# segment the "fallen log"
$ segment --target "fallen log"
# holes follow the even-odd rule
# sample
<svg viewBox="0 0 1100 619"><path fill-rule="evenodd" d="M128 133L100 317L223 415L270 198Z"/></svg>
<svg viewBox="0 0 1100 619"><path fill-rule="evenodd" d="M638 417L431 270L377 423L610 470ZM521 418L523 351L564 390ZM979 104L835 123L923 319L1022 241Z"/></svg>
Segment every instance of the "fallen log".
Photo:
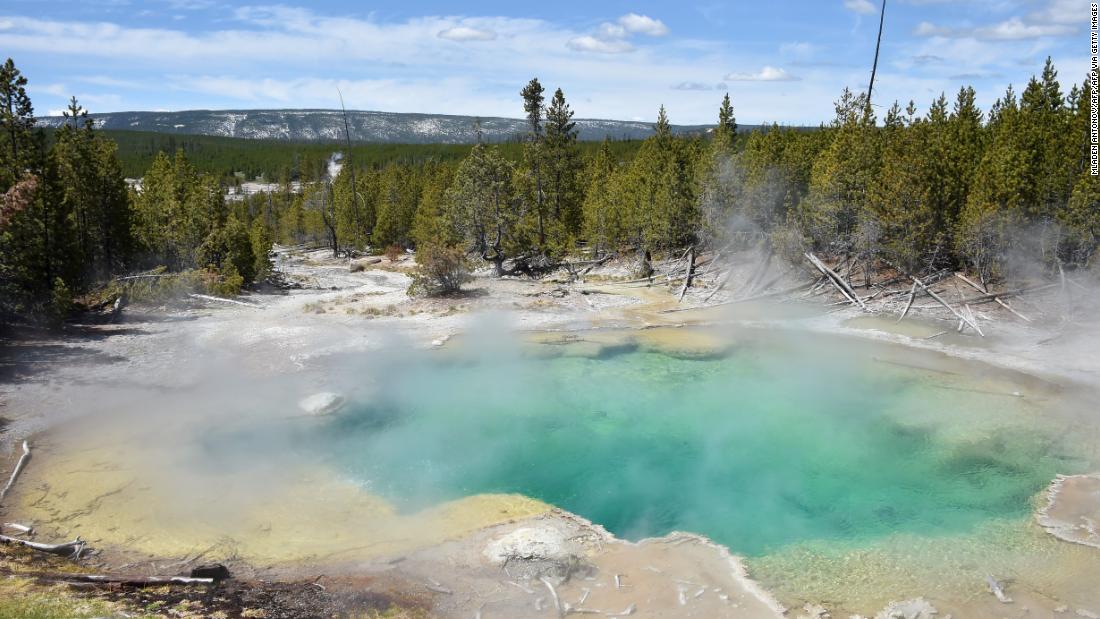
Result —
<svg viewBox="0 0 1100 619"><path fill-rule="evenodd" d="M578 276L582 277L598 266L601 266L612 259L615 255L614 253L610 253L602 258L597 260L591 261L591 264L579 273Z"/></svg>
<svg viewBox="0 0 1100 619"><path fill-rule="evenodd" d="M57 583L88 584L93 585L123 587L137 587L187 585L212 585L216 581L211 578L195 578L178 576L170 577L154 577L88 574L47 573L45 574L27 574L37 579Z"/></svg>
<svg viewBox="0 0 1100 619"><path fill-rule="evenodd" d="M79 558L87 548L86 542L79 537L73 541L60 544L45 544L8 536L4 535L0 535L0 542L17 544L38 551L73 558Z"/></svg>
<svg viewBox="0 0 1100 619"><path fill-rule="evenodd" d="M913 282L931 297L950 311L955 317L975 330L980 336L984 337L984 335L976 323L972 320L964 316L916 277L912 275L909 275Z"/></svg>
<svg viewBox="0 0 1100 619"><path fill-rule="evenodd" d="M1031 319L1014 309L998 296L994 296L992 300L997 303L1010 312L1026 322L1031 322ZM988 293L988 291L962 274L957 272L953 275L962 281L980 292Z"/></svg>
<svg viewBox="0 0 1100 619"><path fill-rule="evenodd" d="M827 266L812 253L808 252L803 255L811 262L811 264L830 279L831 283L853 304L857 305L865 311L868 311L865 305L845 281L834 271Z"/></svg>
<svg viewBox="0 0 1100 619"><path fill-rule="evenodd" d="M735 299L709 305L704 305L692 307L676 308L658 311L662 314L713 308L748 302L794 293L805 288L812 286L815 282L806 282L797 286L772 292L765 293L745 298Z"/></svg>
<svg viewBox="0 0 1100 619"><path fill-rule="evenodd" d="M219 297L194 293L192 293L187 296L194 298L207 301L227 303L256 308L260 307L259 305L252 303Z"/></svg>
<svg viewBox="0 0 1100 619"><path fill-rule="evenodd" d="M1047 290L1059 286L1057 283L1052 283L993 293L964 299L960 302L971 305L992 302L994 298L998 297L1003 299L1014 296L1021 296L1025 294Z"/></svg>
<svg viewBox="0 0 1100 619"><path fill-rule="evenodd" d="M124 281L129 281L147 279L155 279L171 277L178 277L180 273L154 273L152 274L143 274L127 276L115 278L115 281L121 282Z"/></svg>
<svg viewBox="0 0 1100 619"><path fill-rule="evenodd" d="M918 285L914 282L908 294L908 299L904 309L897 322L901 322L907 315L912 307L915 297L916 289Z"/></svg>
<svg viewBox="0 0 1100 619"><path fill-rule="evenodd" d="M12 530L24 535L32 535L35 529L31 526L25 525L18 523L0 523L0 533L2 533L4 529Z"/></svg>
<svg viewBox="0 0 1100 619"><path fill-rule="evenodd" d="M17 478L31 456L31 451L27 441L22 441L22 449L23 453L17 462L15 467L6 485L0 491L0 501L2 501L13 486Z"/></svg>

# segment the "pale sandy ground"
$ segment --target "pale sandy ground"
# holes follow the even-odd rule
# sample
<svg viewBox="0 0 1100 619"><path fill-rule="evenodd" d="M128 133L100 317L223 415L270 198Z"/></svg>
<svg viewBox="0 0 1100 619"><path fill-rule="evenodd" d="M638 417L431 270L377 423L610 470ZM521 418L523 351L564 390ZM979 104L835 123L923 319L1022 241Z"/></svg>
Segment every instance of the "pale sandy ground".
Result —
<svg viewBox="0 0 1100 619"><path fill-rule="evenodd" d="M80 534L108 550L101 559L112 566L130 562L158 572L179 569L180 560L225 559L274 577L335 566L350 572L392 573L431 596L441 617L546 617L597 610L604 616L627 611L638 617L775 617L784 615L774 598L747 577L740 561L698 537L676 534L635 544L615 539L600 527L522 497L471 497L409 516L397 514L380 500L322 470L286 476L270 469L186 477L198 488L162 487L140 474L173 457L156 447L166 434L187 441L197 418L226 424L210 411L186 409L193 393L213 388L244 401L260 388L294 401L300 393L325 390L325 364L344 355L386 351L392 346L438 347L487 320L551 339L582 333L598 345L601 330L733 321L742 326L850 334L935 350L1072 384L1097 384L1100 362L1094 325L1075 317L1024 326L998 316L987 324L988 338L952 335L924 340L942 329L935 321L867 317L850 310L829 313L792 304L744 304L700 311L662 312L703 302L706 291L690 292L679 305L664 286L602 284L610 277L626 278L628 266L609 266L583 284L480 278L468 287L478 293L446 300L410 300L405 292L411 260L373 265L359 273L319 252L279 252L277 268L300 287L283 294L251 294L244 299L257 307L217 304L129 311L127 321L56 344L26 343L30 362L14 370L17 379L0 384L0 415L13 421L3 438L35 436L36 456L20 485L16 505L57 536ZM1074 580L1067 605L1059 597L1011 587L1014 604L1000 604L977 582L973 597L901 604L881 611L878 617L929 617L933 605L941 617L1006 617L1089 616L1100 611L1100 593ZM705 351L714 343L691 333L664 330L641 336L652 346ZM519 532L536 542L502 567L486 556L485 550ZM123 411L137 402L172 414L144 441L149 424L129 423ZM210 517L197 517L194 506L175 505L177 518L166 520L163 506L199 494L215 498L201 507ZM1063 510L1074 518L1089 517L1094 491ZM786 611L787 616L821 617L830 604ZM118 440L86 442L87 436L106 436ZM267 486L271 490L258 501L254 489ZM212 377L226 376L226 384L211 387Z"/></svg>

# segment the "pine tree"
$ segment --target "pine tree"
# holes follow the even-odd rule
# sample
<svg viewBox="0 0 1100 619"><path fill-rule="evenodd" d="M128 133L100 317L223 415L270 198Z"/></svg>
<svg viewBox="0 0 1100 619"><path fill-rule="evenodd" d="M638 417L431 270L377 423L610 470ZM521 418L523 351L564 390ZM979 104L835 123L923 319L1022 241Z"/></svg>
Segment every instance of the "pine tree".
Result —
<svg viewBox="0 0 1100 619"><path fill-rule="evenodd" d="M584 196L583 209L583 236L592 247L596 255L616 248L623 240L624 232L621 218L613 198L618 191L613 182L615 178L618 165L610 147L609 141L605 138L597 154L587 167L587 189Z"/></svg>
<svg viewBox="0 0 1100 619"><path fill-rule="evenodd" d="M727 239L734 214L734 205L738 202L745 185L745 174L734 152L734 143L736 132L736 123L728 94L726 94L719 110L718 125L698 167L699 175L697 182L699 198L700 234L711 245Z"/></svg>
<svg viewBox="0 0 1100 619"><path fill-rule="evenodd" d="M659 109L657 122L654 126L655 137L663 144L669 143L672 138L672 133L665 106L661 105Z"/></svg>
<svg viewBox="0 0 1100 619"><path fill-rule="evenodd" d="M968 196L955 231L955 244L957 255L974 269L983 282L1005 275L1005 254L1013 240L1011 235L1023 222L1027 207L1032 203L1034 192L1029 172L1031 161L1020 145L1022 123L1021 112L1011 85L991 113L993 120L989 127L989 142L975 171Z"/></svg>
<svg viewBox="0 0 1100 619"><path fill-rule="evenodd" d="M80 262L84 281L69 283L81 286L86 282L98 280L122 269L127 264L130 248L130 209L128 196L117 157L115 145L94 130L94 124L74 97L65 115L70 120L57 131L53 149L56 153L67 209L73 213Z"/></svg>
<svg viewBox="0 0 1100 619"><path fill-rule="evenodd" d="M530 176L530 190L520 192L527 195L532 204L536 220L539 247L544 248L546 244L546 218L542 169L545 156L543 144L544 89L536 76L520 92L529 127L528 143L524 151L524 164Z"/></svg>
<svg viewBox="0 0 1100 619"><path fill-rule="evenodd" d="M40 163L40 159L34 134L34 115L32 103L26 92L27 80L15 66L12 59L8 58L0 69L0 191L5 191L22 177L28 169L35 170Z"/></svg>
<svg viewBox="0 0 1100 619"><path fill-rule="evenodd" d="M846 89L837 103L831 142L814 165L809 194L800 206L799 216L806 233L818 246L840 253L847 253L853 250L857 234L863 224L873 225L861 216L882 161L880 137L875 126L875 119L864 100L864 95L856 95Z"/></svg>
<svg viewBox="0 0 1100 619"><path fill-rule="evenodd" d="M737 124L730 98L727 92L723 99L719 112L719 122L715 131L715 140L721 140L727 145L732 146L736 138L737 130Z"/></svg>
<svg viewBox="0 0 1100 619"><path fill-rule="evenodd" d="M447 217L453 227L453 235L464 240L469 248L493 265L494 273L498 277L504 274L504 262L529 246L521 234L519 209L514 198L512 183L514 170L512 165L501 157L498 148L477 144L456 170L453 184L447 193L446 203Z"/></svg>
<svg viewBox="0 0 1100 619"><path fill-rule="evenodd" d="M583 196L580 177L582 172L583 164L577 142L576 124L573 120L574 113L566 102L560 87L555 93L546 114L545 151L545 194L552 226L553 253L561 253L566 250L568 241L580 232L582 218L581 207Z"/></svg>

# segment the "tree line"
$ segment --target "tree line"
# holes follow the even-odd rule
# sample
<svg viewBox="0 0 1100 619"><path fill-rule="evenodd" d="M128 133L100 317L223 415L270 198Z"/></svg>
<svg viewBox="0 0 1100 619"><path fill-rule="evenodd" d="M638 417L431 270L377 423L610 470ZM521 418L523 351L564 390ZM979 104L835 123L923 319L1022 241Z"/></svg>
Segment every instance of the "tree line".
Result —
<svg viewBox="0 0 1100 619"><path fill-rule="evenodd" d="M127 273L148 271L147 275L175 274L170 285L182 290L233 293L266 273L271 242L266 225L226 203L220 179L196 172L181 153L172 158L161 152L145 175L141 192L126 187L115 144L98 130L74 97L65 113L66 123L50 136L35 127L33 106L26 92L27 81L10 58L0 68L0 319L3 323L16 318L62 321L73 308L74 300Z"/></svg>
<svg viewBox="0 0 1100 619"><path fill-rule="evenodd" d="M659 109L652 137L640 142L579 143L571 108L560 88L551 94L534 78L519 93L528 124L524 143L451 147L414 156L391 145L392 157L371 156L369 148L353 147L334 179L320 150L279 171L280 190L226 202L224 188L234 181L223 173L198 170L184 150L156 153L138 191L126 189L116 143L96 128L74 99L65 124L48 139L35 127L25 79L9 59L0 73L0 278L0 310L9 315L52 311L114 275L157 269L189 274L189 283L231 291L263 277L270 268L267 254L272 242L326 246L339 255L415 248L423 270L442 274L440 281L460 283L469 258L499 275L535 273L583 250L593 256L634 255L644 275L652 257L687 248L767 247L794 260L810 249L850 257L867 265L886 264L911 272L947 267L968 269L986 282L1029 270L1085 268L1095 264L1100 243L1100 184L1089 172L1089 83L1063 90L1050 59L1019 95L1011 87L986 112L978 108L973 88L962 87L951 102L942 94L919 116L914 103L889 107L880 117L863 96L844 90L830 122L812 131L776 126L740 133L728 94L722 102L714 128L705 135L673 136L665 108Z"/></svg>
<svg viewBox="0 0 1100 619"><path fill-rule="evenodd" d="M845 90L836 103L833 121L812 132L779 126L740 134L728 94L722 102L714 129L704 136L673 137L665 108L659 109L654 135L628 151L606 141L595 152L581 153L569 106L560 89L546 102L542 85L535 78L520 92L529 125L521 157L507 157L500 146L478 143L459 164L390 165L361 176L359 190L340 189L346 178L336 178L328 241L336 251L340 244L436 248L425 256L474 255L498 274L528 272L549 266L581 247L596 257L611 252L637 255L640 275L646 274L651 256L689 247L718 248L763 245L796 261L808 250L846 256L868 266L887 265L912 273L944 268L965 268L984 281L1095 265L1100 237L1100 181L1089 173L1089 81L1064 92L1050 58L1019 95L1011 86L986 112L978 108L974 88L961 87L952 101L940 94L920 116L914 102L891 105L880 118L864 96Z"/></svg>

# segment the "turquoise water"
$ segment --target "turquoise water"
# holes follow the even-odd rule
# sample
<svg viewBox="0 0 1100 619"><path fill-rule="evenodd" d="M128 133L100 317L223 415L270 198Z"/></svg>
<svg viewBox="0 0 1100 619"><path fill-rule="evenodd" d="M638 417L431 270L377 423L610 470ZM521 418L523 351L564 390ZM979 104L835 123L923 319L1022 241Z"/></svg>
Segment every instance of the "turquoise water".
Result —
<svg viewBox="0 0 1100 619"><path fill-rule="evenodd" d="M446 500L482 493L521 493L573 511L631 540L682 529L704 534L742 554L756 557L808 539L864 542L895 533L959 534L993 519L1024 518L1030 511L1029 499L1056 474L1079 466L1054 438L1033 426L1027 399L977 392L967 379L878 363L866 354L794 345L740 347L723 358L691 359L627 347L603 356L534 358L507 351L458 358L434 356L398 358L370 371L371 396L323 424L304 443L369 489L410 512Z"/></svg>

